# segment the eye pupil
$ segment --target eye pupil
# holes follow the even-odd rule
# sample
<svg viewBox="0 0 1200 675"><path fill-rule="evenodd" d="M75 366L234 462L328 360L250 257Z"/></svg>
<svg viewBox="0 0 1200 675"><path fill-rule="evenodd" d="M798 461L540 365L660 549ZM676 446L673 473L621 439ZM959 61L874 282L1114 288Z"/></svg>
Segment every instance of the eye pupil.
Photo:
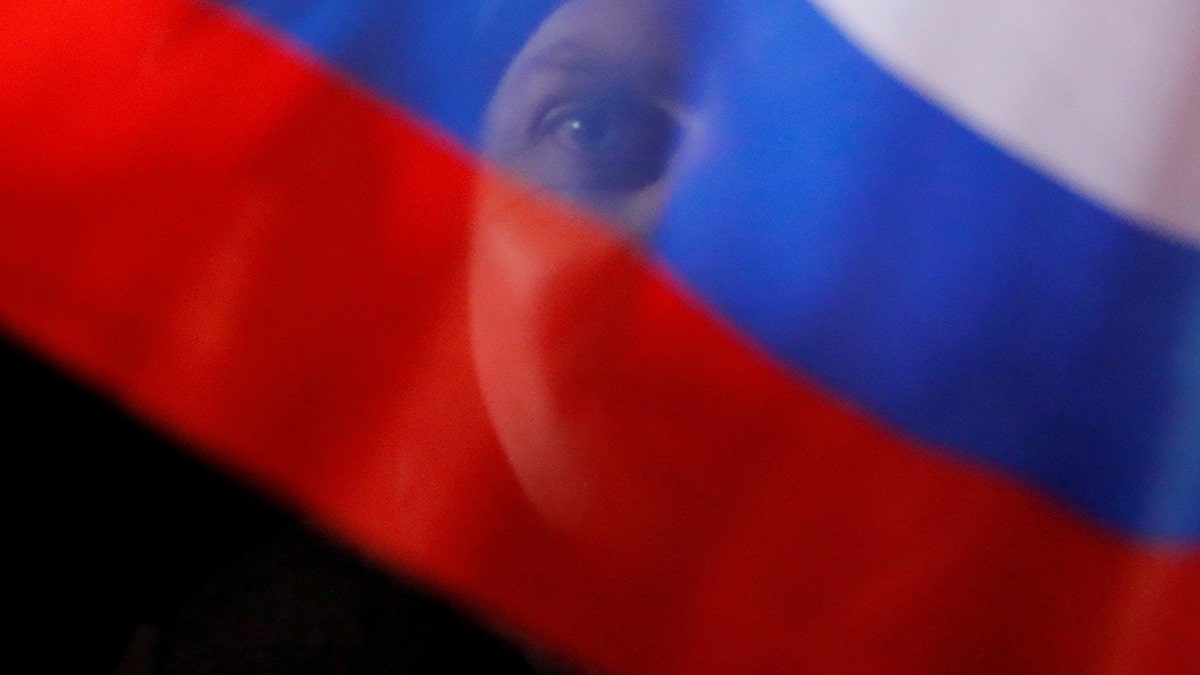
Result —
<svg viewBox="0 0 1200 675"><path fill-rule="evenodd" d="M613 123L598 113L591 115L579 115L568 120L565 125L565 131L569 141L585 150L593 152L603 150L612 144L615 135Z"/></svg>

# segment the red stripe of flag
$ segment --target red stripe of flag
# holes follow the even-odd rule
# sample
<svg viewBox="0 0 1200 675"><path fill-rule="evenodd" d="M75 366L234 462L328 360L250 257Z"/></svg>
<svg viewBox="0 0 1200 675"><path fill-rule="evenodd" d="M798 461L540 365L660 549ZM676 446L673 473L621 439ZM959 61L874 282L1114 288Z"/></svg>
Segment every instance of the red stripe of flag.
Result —
<svg viewBox="0 0 1200 675"><path fill-rule="evenodd" d="M491 616L616 672L970 671L1183 672L1200 660L1200 555L1138 547L993 474L945 459L879 426L760 356L587 218L489 173L427 129L222 13L182 0L75 0L0 9L0 128L7 158L0 166L0 315L10 331L204 454L293 503L396 569L415 571ZM517 463L528 497L505 460L505 443L547 460Z"/></svg>

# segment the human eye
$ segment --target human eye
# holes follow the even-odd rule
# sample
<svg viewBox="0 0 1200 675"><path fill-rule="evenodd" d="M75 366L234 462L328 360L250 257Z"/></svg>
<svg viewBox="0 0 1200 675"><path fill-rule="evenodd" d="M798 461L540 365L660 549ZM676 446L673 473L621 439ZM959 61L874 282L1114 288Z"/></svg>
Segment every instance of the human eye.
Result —
<svg viewBox="0 0 1200 675"><path fill-rule="evenodd" d="M573 99L552 106L542 115L535 128L539 180L545 187L581 197L604 196L637 190L658 180L666 171L678 141L679 125L672 114L662 105L633 95L611 95L606 97Z"/></svg>

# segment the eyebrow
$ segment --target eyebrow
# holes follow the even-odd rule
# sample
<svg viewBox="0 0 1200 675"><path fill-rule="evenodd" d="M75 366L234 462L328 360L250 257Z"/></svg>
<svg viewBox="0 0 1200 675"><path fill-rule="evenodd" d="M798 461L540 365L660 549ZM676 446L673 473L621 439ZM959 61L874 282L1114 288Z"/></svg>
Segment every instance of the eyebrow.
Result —
<svg viewBox="0 0 1200 675"><path fill-rule="evenodd" d="M532 67L539 67L584 74L590 74L600 71L609 72L613 65L618 65L619 59L613 58L602 51L573 40L567 40L552 45L533 56L528 65Z"/></svg>
<svg viewBox="0 0 1200 675"><path fill-rule="evenodd" d="M550 70L570 75L599 78L609 77L614 73L647 73L650 84L671 86L678 78L677 69L660 61L635 61L615 56L603 50L574 39L566 39L553 44L534 55L522 67L519 75L523 78L540 71Z"/></svg>

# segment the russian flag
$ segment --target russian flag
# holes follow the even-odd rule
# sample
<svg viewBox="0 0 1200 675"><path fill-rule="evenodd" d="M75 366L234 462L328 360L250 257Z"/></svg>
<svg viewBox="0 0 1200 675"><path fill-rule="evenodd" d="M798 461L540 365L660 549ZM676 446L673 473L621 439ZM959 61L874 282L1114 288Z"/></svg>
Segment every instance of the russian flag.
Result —
<svg viewBox="0 0 1200 675"><path fill-rule="evenodd" d="M65 0L0 8L0 325L13 338L213 462L288 504L392 569L417 576L492 623L604 672L1193 672L1200 668L1200 5L1191 0L1109 1L801 0Z"/></svg>

